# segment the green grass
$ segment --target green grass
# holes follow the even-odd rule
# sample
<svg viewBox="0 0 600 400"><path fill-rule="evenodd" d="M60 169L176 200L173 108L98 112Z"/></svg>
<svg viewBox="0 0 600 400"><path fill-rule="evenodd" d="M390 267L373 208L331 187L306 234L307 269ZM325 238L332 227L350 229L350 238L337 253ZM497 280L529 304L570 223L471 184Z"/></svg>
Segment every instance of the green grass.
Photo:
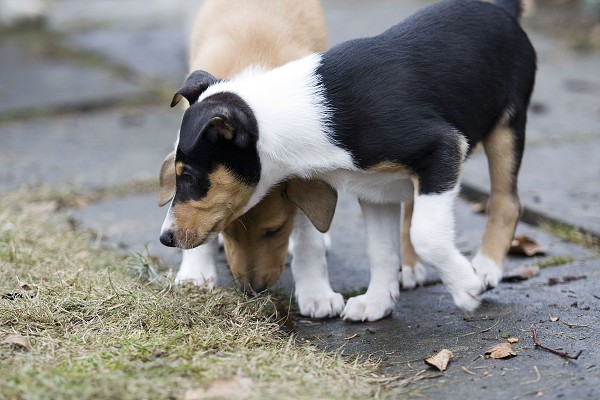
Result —
<svg viewBox="0 0 600 400"><path fill-rule="evenodd" d="M534 262L533 264L541 268L564 265L573 263L574 261L573 256L549 256L551 257L546 257Z"/></svg>
<svg viewBox="0 0 600 400"><path fill-rule="evenodd" d="M542 223L540 228L564 240L586 247L600 251L600 240L599 238L581 230L575 227L559 223Z"/></svg>
<svg viewBox="0 0 600 400"><path fill-rule="evenodd" d="M175 287L166 279L151 281L136 279L140 270L148 267L141 258L126 257L96 246L91 236L71 228L66 214L55 212L43 203L24 203L25 198L44 198L27 190L0 196L0 343L10 335L21 335L29 340L30 350L11 344L0 344L0 392L5 399L183 399L187 391L209 386L217 380L233 377L243 377L251 382L250 389L244 390L244 398L301 398L367 398L381 395L370 374L376 370L375 363L345 360L338 354L320 352L313 345L298 342L280 329L274 301L268 297L249 298L238 292L222 289L211 291L190 287Z"/></svg>

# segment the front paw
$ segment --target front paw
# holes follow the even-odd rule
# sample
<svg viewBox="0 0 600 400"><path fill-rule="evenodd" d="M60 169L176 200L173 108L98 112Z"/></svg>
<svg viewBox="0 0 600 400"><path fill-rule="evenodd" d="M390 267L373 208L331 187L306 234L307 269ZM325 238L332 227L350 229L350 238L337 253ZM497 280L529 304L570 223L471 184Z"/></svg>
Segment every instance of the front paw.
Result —
<svg viewBox="0 0 600 400"><path fill-rule="evenodd" d="M472 264L475 269L477 274L487 289L491 289L497 286L501 279L503 274L502 267L498 265L495 261L488 257L478 252L472 261Z"/></svg>
<svg viewBox="0 0 600 400"><path fill-rule="evenodd" d="M447 285L448 290L451 295L456 306L467 313L472 313L481 304L480 295L485 289L483 283L473 270L473 273L464 276L459 280L455 280L452 285Z"/></svg>
<svg viewBox="0 0 600 400"><path fill-rule="evenodd" d="M417 286L423 286L426 280L427 273L425 267L421 262L417 262L413 267L407 266L403 266L399 274L399 278L403 289L413 289Z"/></svg>
<svg viewBox="0 0 600 400"><path fill-rule="evenodd" d="M332 318L338 316L344 308L344 300L342 295L330 289L319 292L304 293L298 292L296 295L296 300L302 315L314 318Z"/></svg>
<svg viewBox="0 0 600 400"><path fill-rule="evenodd" d="M173 283L178 284L192 284L198 286L205 287L212 290L215 286L217 280L216 276L207 276L192 274L185 273L185 271L179 271Z"/></svg>
<svg viewBox="0 0 600 400"><path fill-rule="evenodd" d="M391 314L395 305L397 295L387 293L374 295L367 292L366 294L350 298L347 303L341 315L344 320L360 322L369 321L375 321L383 318Z"/></svg>

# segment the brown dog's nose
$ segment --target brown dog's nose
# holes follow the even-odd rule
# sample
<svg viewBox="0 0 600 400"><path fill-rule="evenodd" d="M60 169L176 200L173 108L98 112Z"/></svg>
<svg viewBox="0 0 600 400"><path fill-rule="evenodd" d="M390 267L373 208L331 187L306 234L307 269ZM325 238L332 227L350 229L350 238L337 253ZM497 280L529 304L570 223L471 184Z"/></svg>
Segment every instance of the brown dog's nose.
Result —
<svg viewBox="0 0 600 400"><path fill-rule="evenodd" d="M250 281L244 282L242 282L242 287L245 293L248 294L252 295L260 293L264 291L268 288L268 285L264 282L260 282L254 279L250 279Z"/></svg>
<svg viewBox="0 0 600 400"><path fill-rule="evenodd" d="M162 233L160 237L160 242L164 245L170 247L175 247L175 243L174 234L172 230L167 230L163 232Z"/></svg>

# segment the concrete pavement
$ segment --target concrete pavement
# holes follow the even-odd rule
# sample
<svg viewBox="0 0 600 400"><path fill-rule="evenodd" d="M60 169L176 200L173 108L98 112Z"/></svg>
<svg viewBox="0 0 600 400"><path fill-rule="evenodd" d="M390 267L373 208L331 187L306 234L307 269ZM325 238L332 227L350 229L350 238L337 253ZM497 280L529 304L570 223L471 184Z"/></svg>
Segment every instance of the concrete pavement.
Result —
<svg viewBox="0 0 600 400"><path fill-rule="evenodd" d="M78 1L57 0L48 13L49 32L0 32L0 194L24 185L69 186L84 192L105 188L132 188L129 195L108 196L72 212L80 224L128 251L161 255L164 265L177 268L180 253L158 244L158 234L165 210L157 207L154 192L136 190L141 182L153 182L165 154L171 150L181 113L168 107L168 88L175 89L185 76L185 33L198 2L189 0L147 2L140 0L122 0L119 5L101 0ZM471 318L462 317L432 273L429 286L403 294L391 318L373 324L350 324L337 320L316 322L296 317L296 328L301 338L327 349L343 349L344 354L380 357L384 373L407 378L382 384L400 384L413 397L448 399L542 397L600 398L600 359L598 330L600 326L600 256L596 250L567 242L523 221L516 234L527 234L547 249L547 256L529 259L510 257L508 269L527 263L549 264L538 275L524 282L507 282L485 295L483 307ZM527 28L539 55L539 72L529 117L527 147L520 177L520 192L530 214L565 223L600 236L600 62L599 53L577 51L556 36ZM358 206L354 198L343 195L332 227L333 246L328 256L333 289L349 294L367 287L369 274L363 246L364 234ZM325 7L332 44L355 37L375 34L422 6L425 2L390 0L325 0ZM485 219L462 200L458 206L457 224L459 248L471 257L479 246ZM484 154L475 153L467 165L463 184L475 194L488 191ZM479 357L487 347L499 342L506 332L521 339L514 347L518 356L507 360L490 360ZM455 352L455 359L443 375L427 369L420 360L445 347ZM530 327L535 325L544 344L571 353L584 350L579 359L566 361L559 356L532 347ZM277 287L283 294L291 294L291 273L287 267ZM221 284L231 282L223 255L219 267Z"/></svg>

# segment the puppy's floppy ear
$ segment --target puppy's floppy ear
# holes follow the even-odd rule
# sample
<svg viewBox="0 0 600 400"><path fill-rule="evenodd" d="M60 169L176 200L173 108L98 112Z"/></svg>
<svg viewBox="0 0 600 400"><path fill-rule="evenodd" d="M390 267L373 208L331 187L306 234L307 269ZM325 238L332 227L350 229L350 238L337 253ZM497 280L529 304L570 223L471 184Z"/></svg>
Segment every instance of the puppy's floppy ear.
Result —
<svg viewBox="0 0 600 400"><path fill-rule="evenodd" d="M170 201L174 197L176 189L176 173L174 157L175 152L170 152L166 157L163 162L160 172L159 183L159 188L158 205L162 207Z"/></svg>
<svg viewBox="0 0 600 400"><path fill-rule="evenodd" d="M337 191L324 181L320 180L305 180L298 178L292 178L287 184L287 189L286 193L289 200L300 208L306 215L317 229L323 233L329 230L334 214L337 202Z"/></svg>
<svg viewBox="0 0 600 400"><path fill-rule="evenodd" d="M185 97L191 105L195 103L200 95L211 85L218 81L216 78L207 72L198 70L191 73L187 78L182 87L177 90L171 102L170 106L173 107L179 103L182 97Z"/></svg>

